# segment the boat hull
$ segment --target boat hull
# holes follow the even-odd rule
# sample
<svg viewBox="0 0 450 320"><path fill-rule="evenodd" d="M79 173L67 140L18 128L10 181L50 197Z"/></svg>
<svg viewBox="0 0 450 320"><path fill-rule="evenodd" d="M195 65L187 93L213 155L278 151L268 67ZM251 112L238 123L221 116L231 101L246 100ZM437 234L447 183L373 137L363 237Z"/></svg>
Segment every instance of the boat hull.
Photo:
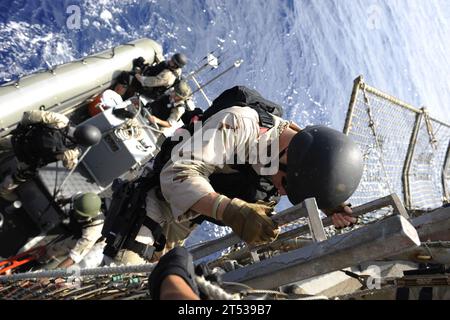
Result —
<svg viewBox="0 0 450 320"><path fill-rule="evenodd" d="M108 88L116 77L124 70L131 70L133 59L143 56L151 65L156 57L161 60L162 54L162 48L157 42L143 38L87 57L80 60L61 65L49 70L36 73L22 78L16 82L10 82L0 87L0 137L6 135L20 120L25 111L41 109L64 113L68 113L94 95Z"/></svg>

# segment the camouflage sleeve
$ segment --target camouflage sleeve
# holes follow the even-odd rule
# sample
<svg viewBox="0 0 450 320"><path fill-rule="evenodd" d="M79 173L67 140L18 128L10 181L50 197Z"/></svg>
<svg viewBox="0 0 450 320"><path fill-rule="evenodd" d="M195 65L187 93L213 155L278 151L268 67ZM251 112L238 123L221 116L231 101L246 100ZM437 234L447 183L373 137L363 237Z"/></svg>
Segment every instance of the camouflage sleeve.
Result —
<svg viewBox="0 0 450 320"><path fill-rule="evenodd" d="M69 254L70 258L76 263L79 263L93 247L99 238L101 238L101 233L103 226L103 220L95 220L92 224L86 227L82 231L82 236L78 240L74 247L71 250Z"/></svg>
<svg viewBox="0 0 450 320"><path fill-rule="evenodd" d="M156 76L151 76L147 77L143 76L140 77L140 80L138 79L144 87L156 87L165 86L169 87L170 86L175 82L176 78L176 77L171 71L166 69Z"/></svg>
<svg viewBox="0 0 450 320"><path fill-rule="evenodd" d="M47 111L34 110L30 111L24 112L21 122L21 124L26 125L37 123L42 123L54 128L59 129L66 127L69 123L69 119L65 115Z"/></svg>
<svg viewBox="0 0 450 320"><path fill-rule="evenodd" d="M65 167L70 170L74 168L77 164L78 162L78 158L81 152L77 147L76 149L74 149L66 150L62 156L62 159L64 167Z"/></svg>
<svg viewBox="0 0 450 320"><path fill-rule="evenodd" d="M197 130L193 136L177 146L172 153L172 157L162 171L160 175L162 192L165 198L170 205L173 216L177 218L184 214L200 199L214 191L209 181L209 176L215 171L233 163L236 156L246 157L248 146L258 140L259 128L259 119L257 114L253 109L237 107L225 110L218 113L205 122L201 130ZM174 155L182 155L177 157Z"/></svg>
<svg viewBox="0 0 450 320"><path fill-rule="evenodd" d="M173 126L177 124L177 123L181 118L185 112L185 107L181 106L176 107L172 108L169 118L167 120L171 126Z"/></svg>

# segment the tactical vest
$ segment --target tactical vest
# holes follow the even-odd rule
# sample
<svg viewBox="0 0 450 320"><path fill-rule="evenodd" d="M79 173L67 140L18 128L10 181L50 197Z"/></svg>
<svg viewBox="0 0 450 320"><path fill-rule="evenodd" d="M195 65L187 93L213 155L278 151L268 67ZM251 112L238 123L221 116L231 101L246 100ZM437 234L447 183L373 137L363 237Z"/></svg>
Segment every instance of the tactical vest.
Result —
<svg viewBox="0 0 450 320"><path fill-rule="evenodd" d="M12 139L12 143L15 154L18 160L36 168L42 167L50 163L58 161L57 156L72 148L76 147L76 144L69 142L66 136L68 127L61 129L50 128L44 124L39 123L37 124L32 124L25 127L20 126L14 133Z"/></svg>
<svg viewBox="0 0 450 320"><path fill-rule="evenodd" d="M104 249L104 254L109 257L114 258L120 249L128 249L138 254L145 259L150 259L153 253L153 250L160 251L164 249L166 241L163 231L160 225L146 215L146 196L148 191L157 186L158 181L155 175L151 177L141 177L133 181L124 181L120 179L115 180L112 187L113 191L112 201L107 212L105 222L102 230L102 234L106 239L106 245ZM135 240L140 230L143 225L151 231L155 242L153 245L145 245Z"/></svg>
<svg viewBox="0 0 450 320"><path fill-rule="evenodd" d="M152 231L156 241L155 245L156 251L162 250L166 242L160 226L146 215L145 204L145 198L148 191L156 187L160 187L160 174L164 166L170 159L172 149L180 142L167 138L163 143L154 163L154 174L150 177L142 177L134 181L124 183L118 180L113 196L113 200L108 213L102 233L106 238L107 244L103 253L108 256L114 257L120 249L125 248L144 256L150 246L146 246L135 241L138 232L143 224ZM252 204L259 200L266 201L279 201L280 197L270 178L258 175L249 164L231 166L238 172L230 174L224 174L216 173L209 176L210 182L215 191L230 198L239 198ZM274 125L274 120L271 114L281 115L281 108L270 102L274 107L265 103L256 91L243 87L236 87L226 91L216 99L211 108L207 110L207 118L218 112L231 106L249 106L258 112L261 127L271 129ZM254 100L248 101L225 101L237 95L231 92L237 90L238 94L243 92ZM209 221L218 225L224 224L212 218L201 215L191 220L193 223L200 224L205 220ZM184 127L193 135L194 123ZM223 96L227 99L220 100ZM201 119L201 114L196 113Z"/></svg>
<svg viewBox="0 0 450 320"><path fill-rule="evenodd" d="M204 122L212 116L220 111L228 108L237 106L242 107L249 107L255 110L258 114L260 127L265 128L271 128L275 125L272 115L283 117L283 110L281 106L273 102L262 97L256 90L243 86L236 86L227 90L226 90L215 99L212 104L204 113L202 120Z"/></svg>
<svg viewBox="0 0 450 320"><path fill-rule="evenodd" d="M162 120L166 121L170 116L173 107L174 107L172 103L170 101L170 96L168 95L164 95L163 97L159 99L152 102L146 106L151 112L152 115Z"/></svg>
<svg viewBox="0 0 450 320"><path fill-rule="evenodd" d="M245 164L241 165L231 166L239 172L233 173L215 173L210 176L209 179L212 186L217 193L225 195L231 199L234 198L238 198L250 203L254 203L258 201L263 201L267 202L274 201L278 202L280 197L277 190L272 183L270 177L261 176L257 174L249 164Z"/></svg>
<svg viewBox="0 0 450 320"><path fill-rule="evenodd" d="M167 62L163 61L164 62L160 62L160 63L153 66L147 66L143 72L143 75L146 76L156 76L166 69L169 69Z"/></svg>
<svg viewBox="0 0 450 320"><path fill-rule="evenodd" d="M142 93L154 99L156 99L162 96L168 89L172 87L179 81L179 77L177 73L170 69L168 63L164 61L154 66L147 66L143 72L143 76L149 77L153 77L157 76L163 71L167 69L174 74L174 76L178 79L170 86L163 86L148 88L143 88L141 93Z"/></svg>
<svg viewBox="0 0 450 320"><path fill-rule="evenodd" d="M230 198L239 198L245 201L252 203L259 201L279 201L280 197L277 190L271 181L270 177L266 177L258 175L249 164L238 164L231 167L239 172L228 174L215 173L209 176L210 183L215 191ZM219 97L215 99L211 107L206 110L202 115L195 113L203 123L215 114L223 110L234 106L249 107L255 110L258 114L260 127L269 129L274 127L275 123L272 115L282 116L282 108L278 105L270 101L265 99L256 91L243 86L237 86L223 92ZM173 148L180 142L168 138L162 143L161 150L155 160L154 167L154 171L159 175L165 165L170 159ZM194 131L194 123L184 126L192 135Z"/></svg>

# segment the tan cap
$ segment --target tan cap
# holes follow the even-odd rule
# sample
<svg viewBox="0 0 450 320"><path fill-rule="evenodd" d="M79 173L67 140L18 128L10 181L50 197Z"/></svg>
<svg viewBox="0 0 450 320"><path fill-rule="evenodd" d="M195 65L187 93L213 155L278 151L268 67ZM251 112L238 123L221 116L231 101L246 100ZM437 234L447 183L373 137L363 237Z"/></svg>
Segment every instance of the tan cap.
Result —
<svg viewBox="0 0 450 320"><path fill-rule="evenodd" d="M182 80L176 84L174 88L174 91L176 95L184 100L188 99L192 94L192 91L190 87L186 81Z"/></svg>

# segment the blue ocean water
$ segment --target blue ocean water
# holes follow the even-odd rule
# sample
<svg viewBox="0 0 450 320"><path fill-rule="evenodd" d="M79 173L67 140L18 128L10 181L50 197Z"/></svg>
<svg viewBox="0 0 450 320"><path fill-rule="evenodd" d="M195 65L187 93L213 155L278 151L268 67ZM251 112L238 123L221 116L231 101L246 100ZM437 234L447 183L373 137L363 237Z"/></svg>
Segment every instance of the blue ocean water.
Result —
<svg viewBox="0 0 450 320"><path fill-rule="evenodd" d="M207 94L212 98L225 89L237 84L244 84L255 88L268 98L284 105L287 117L303 126L311 124L326 124L342 130L354 79L362 73L368 83L417 106L427 106L434 117L450 122L450 64L448 59L450 50L450 2L446 0L203 0L60 0L0 0L0 83L50 66L67 62L137 38L148 37L159 41L168 55L177 51L185 52L194 63L213 50L225 58L222 68L230 65L235 59L243 58L243 65L206 88ZM224 231L207 226L193 236L195 241ZM80 24L78 28L67 27L74 4L80 12ZM212 78L212 73L204 73L199 76L201 82ZM205 103L199 95L196 100L201 107Z"/></svg>

